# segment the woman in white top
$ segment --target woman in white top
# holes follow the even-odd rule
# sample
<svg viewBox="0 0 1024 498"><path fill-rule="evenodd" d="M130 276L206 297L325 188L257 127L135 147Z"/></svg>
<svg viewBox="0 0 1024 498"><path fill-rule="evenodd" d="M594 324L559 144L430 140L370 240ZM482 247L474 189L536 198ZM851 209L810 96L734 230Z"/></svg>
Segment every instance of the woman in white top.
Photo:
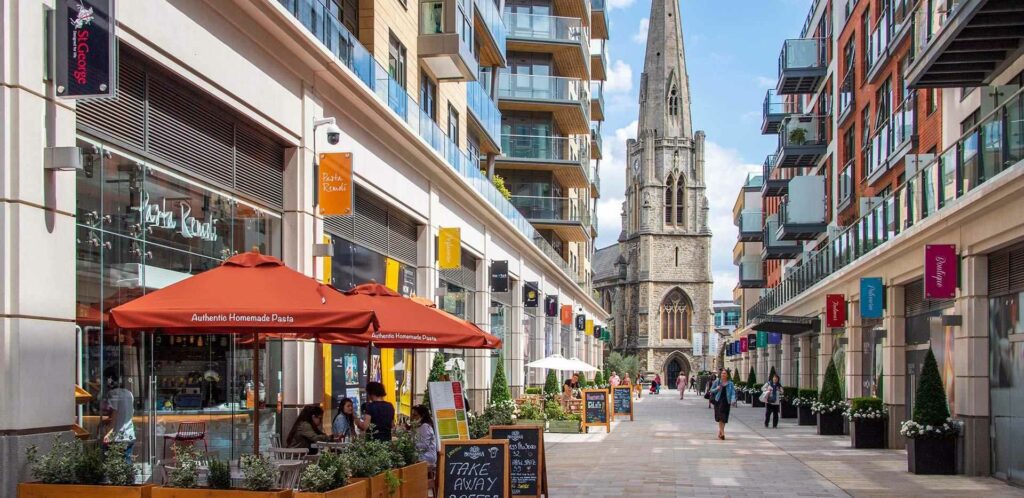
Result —
<svg viewBox="0 0 1024 498"><path fill-rule="evenodd" d="M427 463L431 467L436 466L438 454L433 422L429 411L423 404L412 407L411 417L414 423L415 431L415 444L420 460Z"/></svg>

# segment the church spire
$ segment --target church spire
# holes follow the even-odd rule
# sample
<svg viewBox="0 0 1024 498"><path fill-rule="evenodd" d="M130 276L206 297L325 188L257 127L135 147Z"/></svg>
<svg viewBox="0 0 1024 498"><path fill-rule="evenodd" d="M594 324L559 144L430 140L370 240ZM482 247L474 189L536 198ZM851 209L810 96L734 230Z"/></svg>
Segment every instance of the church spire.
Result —
<svg viewBox="0 0 1024 498"><path fill-rule="evenodd" d="M685 62L685 56L678 0L652 0L644 68L641 78L639 136L654 135L662 137L692 137L689 85Z"/></svg>

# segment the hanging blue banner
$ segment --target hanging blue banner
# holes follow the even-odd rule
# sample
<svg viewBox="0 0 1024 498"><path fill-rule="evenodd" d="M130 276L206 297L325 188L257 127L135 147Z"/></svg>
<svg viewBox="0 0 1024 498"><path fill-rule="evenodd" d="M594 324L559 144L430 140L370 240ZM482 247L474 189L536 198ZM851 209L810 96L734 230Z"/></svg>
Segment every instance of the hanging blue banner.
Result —
<svg viewBox="0 0 1024 498"><path fill-rule="evenodd" d="M768 339L768 345L778 345L782 343L782 334L774 332L769 332Z"/></svg>
<svg viewBox="0 0 1024 498"><path fill-rule="evenodd" d="M865 277L860 279L860 311L862 319L881 319L883 316L884 300L884 289L882 277Z"/></svg>

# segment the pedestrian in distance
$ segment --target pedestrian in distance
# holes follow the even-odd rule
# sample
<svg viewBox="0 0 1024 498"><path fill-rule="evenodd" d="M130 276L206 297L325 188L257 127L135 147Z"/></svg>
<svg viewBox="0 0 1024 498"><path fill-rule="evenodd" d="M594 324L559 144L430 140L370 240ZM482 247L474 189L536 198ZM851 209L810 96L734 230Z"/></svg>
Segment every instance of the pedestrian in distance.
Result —
<svg viewBox="0 0 1024 498"><path fill-rule="evenodd" d="M681 372L676 379L676 386L679 392L680 400L684 400L685 391L687 387L687 380L686 376Z"/></svg>
<svg viewBox="0 0 1024 498"><path fill-rule="evenodd" d="M689 378L690 389L696 391L696 377L694 376Z"/></svg>
<svg viewBox="0 0 1024 498"><path fill-rule="evenodd" d="M611 375L609 378L609 383L611 387L615 387L621 384L621 380L616 371L612 371Z"/></svg>
<svg viewBox="0 0 1024 498"><path fill-rule="evenodd" d="M718 437L721 441L725 439L725 426L728 422L731 406L736 400L736 393L734 384L730 379L729 373L723 370L720 375L719 379L715 380L710 392L714 403L715 411L715 419L719 426L719 432Z"/></svg>
<svg viewBox="0 0 1024 498"><path fill-rule="evenodd" d="M777 428L781 404L783 389L779 380L778 374L774 374L769 381L763 385L760 400L765 403L766 410L764 424L766 429L769 425L769 419L772 418L772 428Z"/></svg>

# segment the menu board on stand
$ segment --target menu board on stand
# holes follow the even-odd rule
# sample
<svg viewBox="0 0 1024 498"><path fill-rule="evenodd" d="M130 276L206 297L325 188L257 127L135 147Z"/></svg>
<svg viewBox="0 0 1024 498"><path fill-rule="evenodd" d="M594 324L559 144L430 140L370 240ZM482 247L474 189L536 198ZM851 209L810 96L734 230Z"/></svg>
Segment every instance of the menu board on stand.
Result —
<svg viewBox="0 0 1024 498"><path fill-rule="evenodd" d="M511 492L513 496L523 496L538 497L547 495L547 480L543 437L544 429L543 425L495 425L490 427L490 439L509 440L510 470Z"/></svg>
<svg viewBox="0 0 1024 498"><path fill-rule="evenodd" d="M461 383L456 381L436 381L428 383L429 396L435 424L435 432L439 448L442 442L448 440L464 440L469 439L468 422Z"/></svg>
<svg viewBox="0 0 1024 498"><path fill-rule="evenodd" d="M590 426L605 426L606 432L610 433L611 429L609 414L608 391L601 389L589 389L582 392L584 404L582 427L583 433L587 433Z"/></svg>
<svg viewBox="0 0 1024 498"><path fill-rule="evenodd" d="M634 410L633 405L632 390L631 386L617 386L612 388L612 416L613 420L619 417L629 416L630 421L634 421Z"/></svg>
<svg viewBox="0 0 1024 498"><path fill-rule="evenodd" d="M441 497L464 497L469 496L495 498L506 498L511 496L510 478L509 440L478 439L462 441L445 441L441 447L441 454L438 464L438 487Z"/></svg>

